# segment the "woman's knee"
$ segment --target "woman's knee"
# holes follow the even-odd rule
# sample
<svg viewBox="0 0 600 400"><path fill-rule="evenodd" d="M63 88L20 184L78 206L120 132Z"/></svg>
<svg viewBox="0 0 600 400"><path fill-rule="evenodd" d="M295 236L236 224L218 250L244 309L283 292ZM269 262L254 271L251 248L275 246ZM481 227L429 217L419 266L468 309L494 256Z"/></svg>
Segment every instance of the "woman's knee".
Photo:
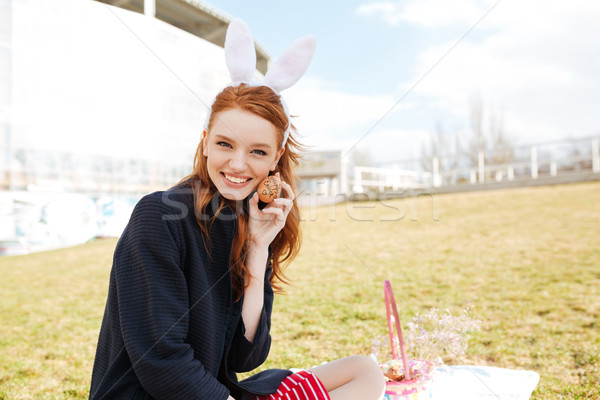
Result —
<svg viewBox="0 0 600 400"><path fill-rule="evenodd" d="M364 376L368 376L377 381L386 382L382 372L377 364L370 357L361 355L348 356L353 367L353 369L356 373L357 377Z"/></svg>
<svg viewBox="0 0 600 400"><path fill-rule="evenodd" d="M375 371L374 370L380 371L378 366L373 360L373 359L367 356L363 355L353 355L346 358L350 359L353 364L358 368Z"/></svg>
<svg viewBox="0 0 600 400"><path fill-rule="evenodd" d="M376 363L369 357L362 355L352 355L312 368L312 370L326 385L326 387L337 387L353 380L362 380L378 382L380 380L383 384L385 381L383 374Z"/></svg>
<svg viewBox="0 0 600 400"><path fill-rule="evenodd" d="M358 355L346 357L312 368L312 372L319 378L333 399L358 399L362 400L369 399L379 399L383 396L385 385L385 379L377 364L369 357Z"/></svg>
<svg viewBox="0 0 600 400"><path fill-rule="evenodd" d="M374 360L366 356L359 355L355 356L351 356L353 365L354 363L356 375L355 380L359 382L364 386L368 386L370 395L377 395L379 399L383 394L385 386L385 378L380 368Z"/></svg>

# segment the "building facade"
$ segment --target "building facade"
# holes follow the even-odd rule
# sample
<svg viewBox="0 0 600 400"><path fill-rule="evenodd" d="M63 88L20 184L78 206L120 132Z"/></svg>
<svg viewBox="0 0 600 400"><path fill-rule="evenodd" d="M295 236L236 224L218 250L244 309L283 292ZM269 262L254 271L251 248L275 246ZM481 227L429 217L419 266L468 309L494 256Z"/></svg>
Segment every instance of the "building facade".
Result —
<svg viewBox="0 0 600 400"><path fill-rule="evenodd" d="M155 18L91 0L0 0L0 190L62 190L96 196L118 193L136 195L168 186L190 172L194 153L200 137L207 109L215 93L229 81L222 48Z"/></svg>

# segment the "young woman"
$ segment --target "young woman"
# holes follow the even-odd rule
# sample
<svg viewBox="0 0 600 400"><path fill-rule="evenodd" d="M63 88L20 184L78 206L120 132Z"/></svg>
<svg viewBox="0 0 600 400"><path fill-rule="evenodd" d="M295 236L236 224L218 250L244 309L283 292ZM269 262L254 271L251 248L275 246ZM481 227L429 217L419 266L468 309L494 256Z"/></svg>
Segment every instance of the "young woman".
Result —
<svg viewBox="0 0 600 400"><path fill-rule="evenodd" d="M249 400L312 399L374 400L383 397L384 379L375 362L364 356L348 357L294 374L287 370L266 370L238 383L235 373L249 371L264 363L271 347L270 329L273 292L285 279L281 263L292 261L300 249L299 212L294 195L295 181L293 168L297 163L299 149L285 104L271 86L242 83L230 85L217 95L212 105L207 125L195 156L193 173L169 190L148 195L139 201L116 247L110 279L108 298L98 344L89 399ZM270 174L277 174L282 180L282 196L261 209L256 191L258 184Z"/></svg>

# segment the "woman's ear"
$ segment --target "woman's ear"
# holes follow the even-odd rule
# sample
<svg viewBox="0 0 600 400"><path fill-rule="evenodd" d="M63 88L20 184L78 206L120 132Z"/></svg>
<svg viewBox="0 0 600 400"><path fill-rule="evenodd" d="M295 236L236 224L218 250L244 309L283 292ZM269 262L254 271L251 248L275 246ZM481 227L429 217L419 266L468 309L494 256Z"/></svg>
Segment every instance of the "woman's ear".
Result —
<svg viewBox="0 0 600 400"><path fill-rule="evenodd" d="M275 161L274 162L271 167L270 171L275 171L275 169L276 169L280 159L283 154L285 150L285 147L279 151Z"/></svg>
<svg viewBox="0 0 600 400"><path fill-rule="evenodd" d="M207 133L205 129L203 132L202 142L203 148L203 154L206 158L208 154L208 152Z"/></svg>

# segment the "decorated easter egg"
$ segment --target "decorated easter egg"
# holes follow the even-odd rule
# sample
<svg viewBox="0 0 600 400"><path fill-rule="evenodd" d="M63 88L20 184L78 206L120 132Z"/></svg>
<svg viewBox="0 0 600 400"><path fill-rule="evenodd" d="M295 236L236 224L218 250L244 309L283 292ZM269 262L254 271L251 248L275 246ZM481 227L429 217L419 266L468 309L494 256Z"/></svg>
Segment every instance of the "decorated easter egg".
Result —
<svg viewBox="0 0 600 400"><path fill-rule="evenodd" d="M265 203L269 203L280 196L281 190L281 181L277 176L273 175L266 178L259 184L257 189L258 195L260 200Z"/></svg>

